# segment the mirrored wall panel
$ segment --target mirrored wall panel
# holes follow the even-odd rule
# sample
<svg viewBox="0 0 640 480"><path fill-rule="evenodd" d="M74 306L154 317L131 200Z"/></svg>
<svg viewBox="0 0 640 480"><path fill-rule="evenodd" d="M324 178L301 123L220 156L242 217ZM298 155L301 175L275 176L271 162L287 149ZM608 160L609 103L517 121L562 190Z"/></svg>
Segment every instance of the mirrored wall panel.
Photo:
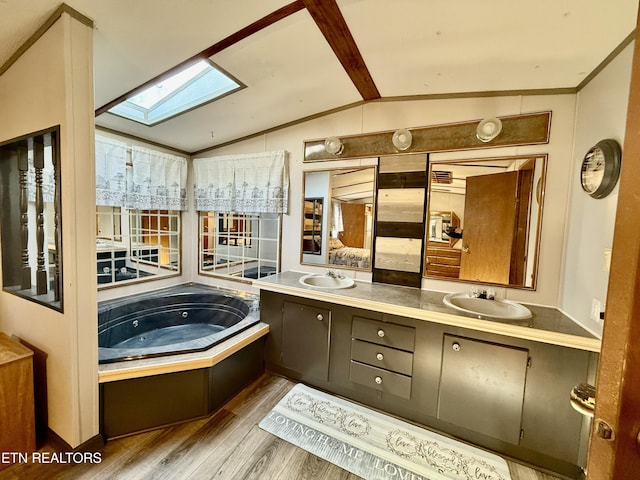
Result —
<svg viewBox="0 0 640 480"><path fill-rule="evenodd" d="M303 206L303 233L302 250L303 254L322 255L322 238L323 198L305 198Z"/></svg>
<svg viewBox="0 0 640 480"><path fill-rule="evenodd" d="M424 276L431 278L495 284L512 287L535 289L536 281L547 157L540 155L489 159L431 162L430 172L425 262Z"/></svg>
<svg viewBox="0 0 640 480"><path fill-rule="evenodd" d="M376 167L362 167L344 168L329 170L304 171L303 213L301 239L301 263L326 266L331 268L371 270L371 259L374 213Z"/></svg>
<svg viewBox="0 0 640 480"><path fill-rule="evenodd" d="M236 278L256 279L279 272L280 256L281 214L256 214L227 213L213 212L199 212L199 272L205 275L228 276Z"/></svg>
<svg viewBox="0 0 640 480"><path fill-rule="evenodd" d="M151 280L159 277L177 275L181 270L181 212L172 210L145 210L106 206L96 206L96 237L97 277L98 287L118 286L143 280Z"/></svg>

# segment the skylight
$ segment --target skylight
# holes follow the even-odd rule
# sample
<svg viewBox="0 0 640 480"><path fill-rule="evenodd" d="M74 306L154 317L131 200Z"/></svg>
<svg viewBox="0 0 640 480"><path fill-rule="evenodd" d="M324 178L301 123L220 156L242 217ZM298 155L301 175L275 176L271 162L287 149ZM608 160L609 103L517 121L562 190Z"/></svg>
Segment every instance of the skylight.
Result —
<svg viewBox="0 0 640 480"><path fill-rule="evenodd" d="M209 60L202 60L197 63L142 91L108 110L108 112L151 126L240 89L245 86L216 67Z"/></svg>

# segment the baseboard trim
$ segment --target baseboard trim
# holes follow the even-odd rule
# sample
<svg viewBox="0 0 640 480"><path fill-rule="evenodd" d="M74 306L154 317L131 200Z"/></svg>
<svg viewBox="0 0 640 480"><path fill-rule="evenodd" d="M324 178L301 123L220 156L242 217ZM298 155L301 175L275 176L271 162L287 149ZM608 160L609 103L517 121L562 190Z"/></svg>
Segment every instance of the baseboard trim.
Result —
<svg viewBox="0 0 640 480"><path fill-rule="evenodd" d="M63 452L67 452L71 451L76 452L93 452L101 450L105 446L105 441L102 435L98 434L74 448L72 447L56 433L52 429L48 428L47 431L47 443L56 451Z"/></svg>

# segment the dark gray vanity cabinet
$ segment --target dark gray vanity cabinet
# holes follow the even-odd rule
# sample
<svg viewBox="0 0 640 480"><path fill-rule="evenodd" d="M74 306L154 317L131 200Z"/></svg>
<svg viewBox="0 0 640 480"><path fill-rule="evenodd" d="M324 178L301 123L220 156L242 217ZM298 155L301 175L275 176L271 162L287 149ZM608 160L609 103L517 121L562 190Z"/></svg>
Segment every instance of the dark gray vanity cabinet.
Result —
<svg viewBox="0 0 640 480"><path fill-rule="evenodd" d="M261 291L261 320L271 325L266 344L266 369L454 436L469 442L576 479L586 458L589 422L569 405L569 394L573 386L582 382L593 382L598 358L597 354L586 351L357 308L290 295Z"/></svg>
<svg viewBox="0 0 640 480"><path fill-rule="evenodd" d="M329 309L301 303L284 301L282 312L282 348L281 365L285 368L299 372L302 377L311 378L327 381L329 373L329 352L331 325L331 313Z"/></svg>
<svg viewBox="0 0 640 480"><path fill-rule="evenodd" d="M332 344L333 318L332 305L308 299L287 296L263 291L261 295L261 319L271 327L265 346L265 361L267 369L316 386L325 386L329 380L330 350Z"/></svg>
<svg viewBox="0 0 640 480"><path fill-rule="evenodd" d="M529 353L526 349L502 345L444 334L441 375L439 389L437 419L454 424L512 444L517 445L520 439L526 376Z"/></svg>

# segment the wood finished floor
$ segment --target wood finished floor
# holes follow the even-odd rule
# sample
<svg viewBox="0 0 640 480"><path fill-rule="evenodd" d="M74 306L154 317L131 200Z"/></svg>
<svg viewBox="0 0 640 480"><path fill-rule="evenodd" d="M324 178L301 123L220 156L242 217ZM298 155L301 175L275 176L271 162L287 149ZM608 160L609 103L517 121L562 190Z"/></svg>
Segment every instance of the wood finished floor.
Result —
<svg viewBox="0 0 640 480"><path fill-rule="evenodd" d="M260 429L257 424L296 383L270 374L264 374L221 409L208 418L109 441L102 450L102 462L98 464L65 465L61 464L17 464L0 471L0 480L82 479L127 480L147 479L160 480L200 479L239 480L267 480L271 479L294 480L355 480L360 478ZM512 480L554 480L558 478L509 461Z"/></svg>

